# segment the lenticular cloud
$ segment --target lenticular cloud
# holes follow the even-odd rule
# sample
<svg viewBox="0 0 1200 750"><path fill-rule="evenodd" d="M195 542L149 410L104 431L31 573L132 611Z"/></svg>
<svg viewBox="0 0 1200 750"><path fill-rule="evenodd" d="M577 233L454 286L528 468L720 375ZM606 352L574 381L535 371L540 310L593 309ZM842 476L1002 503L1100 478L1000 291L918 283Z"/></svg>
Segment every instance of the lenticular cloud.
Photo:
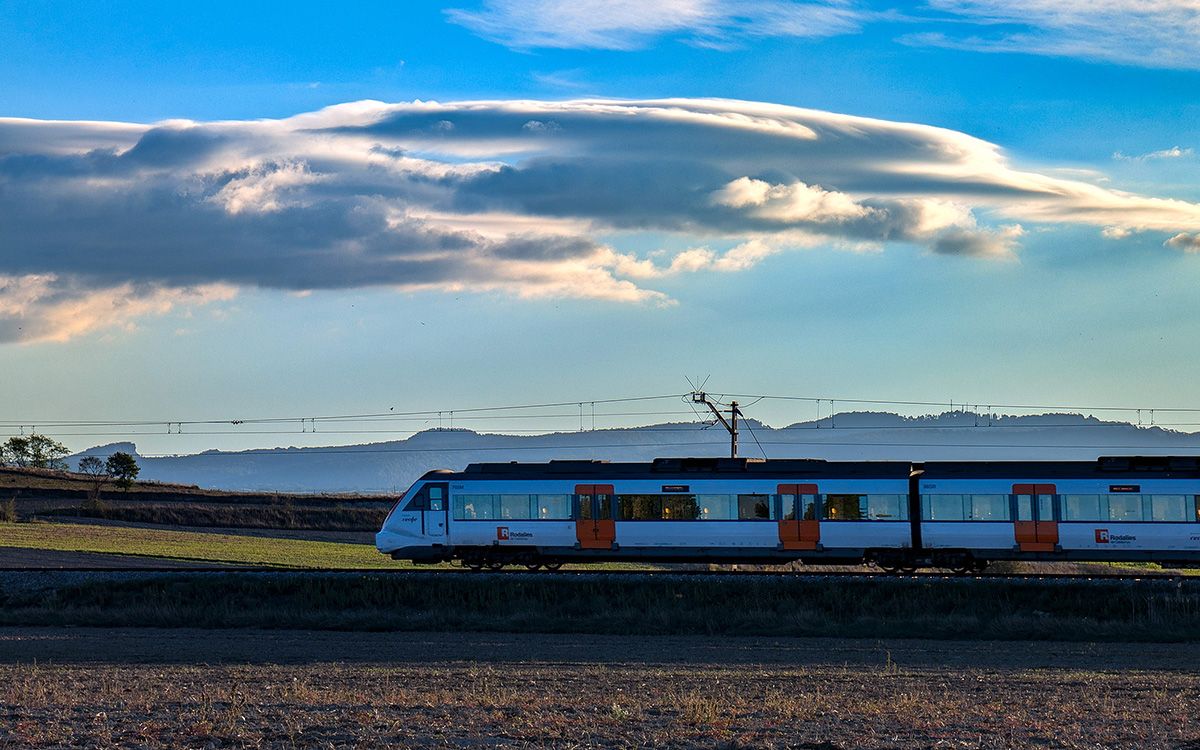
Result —
<svg viewBox="0 0 1200 750"><path fill-rule="evenodd" d="M281 120L137 123L0 120L0 341L60 339L176 307L230 298L242 286L297 291L375 286L408 289L490 291L522 297L589 297L629 303L672 304L653 284L656 277L742 271L793 247L857 247L909 243L939 254L998 259L1015 257L1024 225L1085 224L1124 234L1154 230L1168 237L1200 231L1200 205L1144 196L1013 167L995 145L955 131L754 102L676 99L649 101L355 102ZM620 248L620 238L638 232L674 233L689 238L689 250L645 256Z"/></svg>

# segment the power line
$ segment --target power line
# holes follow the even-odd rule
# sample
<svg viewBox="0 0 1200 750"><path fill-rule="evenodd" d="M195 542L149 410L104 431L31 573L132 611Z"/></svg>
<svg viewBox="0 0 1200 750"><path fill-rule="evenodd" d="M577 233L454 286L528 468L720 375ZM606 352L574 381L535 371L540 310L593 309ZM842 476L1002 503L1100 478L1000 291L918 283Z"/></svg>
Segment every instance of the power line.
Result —
<svg viewBox="0 0 1200 750"><path fill-rule="evenodd" d="M711 422L702 421L686 393L417 411L336 414L314 417L263 417L239 419L159 420L22 420L0 421L0 432L47 427L51 431L41 433L54 437L141 437L165 434L149 428L166 428L167 433L200 436L233 435L293 435L299 432L327 435L370 435L413 436L425 430L398 427L406 422L428 424L449 415L450 425L471 425L475 434L485 434L489 423L529 421L582 420L583 404L591 404L592 430L571 430L572 435L622 431L656 432L694 432L711 426ZM1033 430L1059 428L1111 428L1126 424L1137 427L1196 427L1200 422L1156 422L1155 413L1200 413L1200 408L1170 407L1141 407L986 404L987 422L983 425L978 417L973 424L945 424L937 422L879 425L838 425L833 421L837 404L857 404L951 408L933 417L939 420L947 414L978 415L979 404L929 401L833 398L770 394L723 394L723 398L751 399L750 405L766 400L791 401L830 402L831 415L811 422L770 429L777 434L785 430L863 432L894 430ZM1126 412L1138 414L1138 424L1100 421L1021 423L1022 415L996 415L997 409ZM826 445L926 447L930 444L917 442L760 441L750 425L746 424L764 456L763 445ZM990 443L942 444L947 447L1123 449L1153 450L1146 445L1051 445ZM634 404L667 399L682 399L690 411L656 409L595 411L595 404ZM640 427L618 425L596 428L596 418L646 418L688 416L696 420ZM551 448L664 447L713 444L707 443L640 443L545 446ZM496 433L512 435L564 432L547 424L539 428L496 426ZM497 448L388 449L384 452L421 452L455 450L539 450L540 446ZM362 424L362 429L323 429L327 426ZM395 423L398 429L379 429L371 425L384 425ZM566 408L571 410L546 413L539 410ZM96 428L129 428L118 432ZM1174 446L1172 450L1189 449L1193 446ZM235 429L214 429L227 424ZM243 452L226 455L247 455Z"/></svg>
<svg viewBox="0 0 1200 750"><path fill-rule="evenodd" d="M985 407L992 409L1042 410L1047 411L1062 410L1075 412L1090 411L1153 412L1179 412L1200 413L1200 407L1140 407L1036 404L1011 404L980 401L960 402L959 406ZM781 395L747 394L724 394L718 394L723 398L756 398L760 399L814 402L828 401L842 403L904 406L953 407L954 401L930 401L866 399Z"/></svg>
<svg viewBox="0 0 1200 750"><path fill-rule="evenodd" d="M54 427L59 426L127 426L249 424L320 422L374 420L386 420L409 417L435 418L441 415L452 415L576 406L580 401L568 401L498 406L474 407L398 412L393 411L369 413L313 416L307 416L207 419L184 420L176 419L98 420L58 420L6 419L0 420L0 426L20 427L41 425ZM626 403L679 398L680 394L628 397L604 399L584 399L588 404L603 404Z"/></svg>
<svg viewBox="0 0 1200 750"><path fill-rule="evenodd" d="M497 446L418 448L365 448L319 447L280 449L256 449L226 452L208 452L200 454L140 454L146 458L191 458L195 459L237 457L250 455L291 456L322 454L368 454L469 452L547 450L589 450L599 448L642 448L708 446L713 447L725 444L711 441L664 443L624 443L569 445ZM880 447L1006 449L1033 449L1123 450L1158 451L1200 450L1200 444L1180 446L1161 446L1105 444L1002 444L890 442L763 441L761 445L789 446L794 445L823 446Z"/></svg>
<svg viewBox="0 0 1200 750"><path fill-rule="evenodd" d="M397 412L396 411L308 416L212 418L208 419L137 419L121 420L0 419L0 428L17 429L36 426L57 427L128 427L170 425L174 427L229 424L236 425L342 423L382 421L426 421L445 415L460 421L490 419L533 419L578 418L578 411L549 414L495 415L496 412L572 407L577 409L583 402L591 405L641 402L665 399L687 399L689 394L663 394L655 395L494 406L433 409ZM1197 423L1159 423L1154 418L1155 413L1200 413L1200 407L1149 407L1054 404L1023 404L989 403L982 400L971 402L878 399L769 394L720 394L721 398L755 399L753 403L764 400L809 402L814 403L847 404L886 406L912 406L942 408L958 406L960 412L970 414L981 408L992 418L996 409L1010 409L1027 411L1114 412L1149 415L1151 425L1192 425ZM596 412L595 416L643 416L684 414L672 411L648 412Z"/></svg>
<svg viewBox="0 0 1200 750"><path fill-rule="evenodd" d="M1009 430L1024 430L1139 427L1128 423L1118 422L1098 423L1064 423L961 425L908 425L838 426L825 427L793 425L778 428L762 427L773 432L795 431L837 433L885 431L892 430L920 431L925 430L972 430L981 433ZM496 432L458 428L454 430L481 435L536 435L555 434L572 435L620 432L656 433L665 432L690 432L703 431L713 425L707 421L677 423L688 426L673 427L655 426L614 426L580 430L536 428L504 428ZM39 432L47 437L92 437L180 435L198 436L235 435L250 436L303 434L292 430L197 430L185 432L137 431ZM369 429L323 430L314 434L327 435L362 435L377 434L409 437L439 429L425 430L403 429ZM1161 423L1146 425L1139 429L1154 427L1200 426L1200 423ZM747 429L754 433L747 420ZM439 431L451 431L448 427Z"/></svg>

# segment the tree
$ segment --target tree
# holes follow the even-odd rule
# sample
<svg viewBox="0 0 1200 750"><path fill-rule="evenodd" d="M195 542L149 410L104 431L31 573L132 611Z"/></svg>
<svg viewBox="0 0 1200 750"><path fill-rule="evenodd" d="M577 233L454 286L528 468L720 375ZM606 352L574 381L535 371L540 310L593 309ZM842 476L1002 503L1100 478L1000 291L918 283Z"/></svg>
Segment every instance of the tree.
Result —
<svg viewBox="0 0 1200 750"><path fill-rule="evenodd" d="M5 464L23 467L45 468L63 470L67 468L65 458L70 453L65 445L45 435L34 433L28 436L13 436L3 444L2 457Z"/></svg>
<svg viewBox="0 0 1200 750"><path fill-rule="evenodd" d="M29 439L25 437L19 437L15 436L10 438L0 446L0 460L4 465L22 467L27 466L29 459Z"/></svg>
<svg viewBox="0 0 1200 750"><path fill-rule="evenodd" d="M108 457L105 466L108 476L112 478L115 484L126 490L132 485L140 470L133 456L124 452L115 452Z"/></svg>
<svg viewBox="0 0 1200 750"><path fill-rule="evenodd" d="M89 491L89 500L93 503L97 502L104 485L109 479L108 469L105 461L94 455L89 455L80 460L78 466L79 472L88 476L90 484Z"/></svg>

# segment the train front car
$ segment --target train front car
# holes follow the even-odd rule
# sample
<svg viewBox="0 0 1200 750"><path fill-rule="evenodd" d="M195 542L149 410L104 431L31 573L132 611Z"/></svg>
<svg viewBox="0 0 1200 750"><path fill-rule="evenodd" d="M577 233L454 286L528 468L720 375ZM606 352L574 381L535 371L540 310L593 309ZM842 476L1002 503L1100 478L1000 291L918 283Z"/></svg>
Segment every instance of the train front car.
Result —
<svg viewBox="0 0 1200 750"><path fill-rule="evenodd" d="M449 527L447 515L448 503L446 478L454 474L448 470L435 470L427 473L407 490L389 512L376 536L376 546L379 551L396 559L405 559L421 563L436 563L452 560L448 537Z"/></svg>
<svg viewBox="0 0 1200 750"><path fill-rule="evenodd" d="M919 483L921 518L918 543L937 566L961 569L978 568L989 560L1149 561L1176 563L1200 563L1200 459L1193 457L1111 457L1092 462L933 462L924 464Z"/></svg>
<svg viewBox="0 0 1200 750"><path fill-rule="evenodd" d="M651 463L607 463L596 461L555 461L545 464L473 464L462 472L427 475L405 496L376 539L380 550L394 557L424 562L458 559L473 568L515 565L555 567L565 562L636 561L752 563L780 563L792 561L857 563L867 559L902 557L911 544L908 463L837 463L809 460L659 459Z"/></svg>

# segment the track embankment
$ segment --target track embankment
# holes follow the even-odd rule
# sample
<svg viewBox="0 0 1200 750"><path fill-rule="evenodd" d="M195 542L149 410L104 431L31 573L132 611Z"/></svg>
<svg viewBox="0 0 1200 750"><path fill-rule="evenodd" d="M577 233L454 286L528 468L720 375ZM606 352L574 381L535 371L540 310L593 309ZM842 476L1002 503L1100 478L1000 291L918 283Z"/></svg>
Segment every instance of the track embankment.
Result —
<svg viewBox="0 0 1200 750"><path fill-rule="evenodd" d="M1167 642L1200 641L1200 581L1187 578L1091 579L875 577L833 576L820 577L663 574L584 575L571 573L453 575L435 572L254 572L234 570L205 572L0 572L0 625L126 626L401 631L459 631L671 635L822 636L834 637Z"/></svg>

